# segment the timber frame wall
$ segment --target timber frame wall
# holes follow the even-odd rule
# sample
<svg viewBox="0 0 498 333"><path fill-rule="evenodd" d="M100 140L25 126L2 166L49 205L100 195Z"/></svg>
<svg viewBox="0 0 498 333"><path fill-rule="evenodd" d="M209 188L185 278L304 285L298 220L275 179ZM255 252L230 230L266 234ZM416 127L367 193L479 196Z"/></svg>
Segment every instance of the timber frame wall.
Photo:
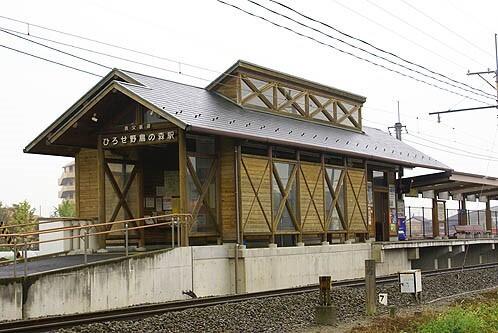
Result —
<svg viewBox="0 0 498 333"><path fill-rule="evenodd" d="M244 147L236 157L239 172L237 176L239 194L239 236L240 240L255 239L266 239L273 244L278 236L292 236L294 242L301 242L313 239L322 241L331 240L333 234L342 239L359 237L363 239L368 238L369 230L368 226L366 172L363 162L352 164L350 159L344 158L341 165L327 163L326 154L315 154L318 160L314 162L300 159L306 152L296 151L295 158L277 158L273 148L269 146L265 155L258 155L243 153ZM276 170L283 167L289 172L285 175ZM286 212L286 219L282 218Z"/></svg>

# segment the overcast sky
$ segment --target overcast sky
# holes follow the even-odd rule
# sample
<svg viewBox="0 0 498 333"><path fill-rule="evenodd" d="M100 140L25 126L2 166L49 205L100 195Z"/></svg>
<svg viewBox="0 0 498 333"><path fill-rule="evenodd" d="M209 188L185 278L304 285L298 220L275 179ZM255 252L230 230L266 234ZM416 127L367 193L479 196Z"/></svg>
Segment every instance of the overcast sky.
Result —
<svg viewBox="0 0 498 333"><path fill-rule="evenodd" d="M482 106L483 104L415 81L372 65L238 11L215 0L193 1L32 1L16 0L1 3L0 15L130 48L214 70L205 71L183 65L181 72L206 78L201 80L61 46L51 45L109 66L133 70L177 81L203 86L238 59L242 59L328 85L353 92L367 97L363 112L365 125L385 129L396 121L396 101L400 100L402 121L407 127L406 141L456 170L498 176L497 161L474 157L478 154L498 158L496 151L497 113L492 109L443 116L440 124L427 113L454 108ZM498 30L498 3L494 1L422 1L326 0L320 1L280 0L304 13L398 55L492 94L492 88L475 76L466 76L467 71L495 69L494 32ZM97 77L26 56L0 47L0 153L0 201L10 204L27 199L46 216L57 203L57 179L69 158L23 154L23 148L98 81ZM31 25L28 31L34 36L41 36L177 71L179 64L119 50L41 29ZM106 69L43 48L0 31L0 45L14 48L102 75L106 75ZM245 0L225 0L231 3L361 56L367 56L358 51L269 13ZM29 26L0 18L0 27L27 33ZM263 0L257 1L283 12L282 8ZM478 99L493 104L494 100L472 95ZM329 34L343 38L335 32L327 30ZM439 150L429 148L439 143ZM495 78L489 74L488 79L493 83ZM463 91L441 85L468 95ZM313 25L324 30L323 26Z"/></svg>

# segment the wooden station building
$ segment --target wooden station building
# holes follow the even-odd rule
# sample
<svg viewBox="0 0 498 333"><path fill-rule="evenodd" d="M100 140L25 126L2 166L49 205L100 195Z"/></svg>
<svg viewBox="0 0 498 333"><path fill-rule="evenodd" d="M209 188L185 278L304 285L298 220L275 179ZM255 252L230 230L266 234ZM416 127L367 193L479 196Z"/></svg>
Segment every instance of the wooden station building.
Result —
<svg viewBox="0 0 498 333"><path fill-rule="evenodd" d="M396 234L396 209L402 209L395 184L401 167L421 167L443 170L450 168L382 131L362 126L362 107L367 98L240 60L205 88L201 88L115 68L26 147L24 152L75 157L76 202L77 214L79 218L96 218L100 223L170 213L191 213L194 220L183 235L183 245L231 242L242 242L250 246L262 246L271 242L283 246L302 242L309 244L355 238L385 240ZM145 246L166 243L170 234L169 229L150 228L138 237Z"/></svg>

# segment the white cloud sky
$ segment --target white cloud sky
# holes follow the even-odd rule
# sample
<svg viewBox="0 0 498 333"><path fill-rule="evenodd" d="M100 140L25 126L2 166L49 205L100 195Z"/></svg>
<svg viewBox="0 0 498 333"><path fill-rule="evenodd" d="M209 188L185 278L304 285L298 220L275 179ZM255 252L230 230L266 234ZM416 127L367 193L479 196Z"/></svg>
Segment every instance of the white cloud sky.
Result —
<svg viewBox="0 0 498 333"><path fill-rule="evenodd" d="M440 125L427 112L446 110L451 107L471 107L479 104L413 81L370 65L225 6L215 0L191 1L26 1L20 0L2 3L1 15L116 44L173 59L222 71L240 58L268 67L366 96L367 100L363 113L366 125L385 129L396 121L396 101L400 100L402 120L408 128L407 140L415 141L420 137L446 145L441 149L468 151L496 157L497 113L494 109L443 116ZM495 17L498 7L496 1L409 1L416 7L441 23L436 24L399 0L376 2L384 11L367 0L346 1L342 0L304 1L281 0L306 14L322 20L342 30L409 59L489 92L494 92L476 77L467 77L467 70L484 70L495 66L493 33L498 30L498 24ZM67 158L23 154L22 149L94 84L98 78L0 48L0 200L8 204L27 199L46 216L57 203L57 179ZM497 163L452 154L421 146L415 146L457 170L498 176ZM106 70L50 51L0 32L0 45L12 47L104 75ZM124 68L182 82L205 86L208 82L82 52L77 53L112 67ZM31 34L53 38L176 70L178 64L139 56L41 30L31 25ZM226 0L232 3L281 22L281 18L270 15L244 0ZM0 27L27 31L27 26L0 18ZM212 79L218 74L184 67L183 72ZM268 0L259 0L267 6Z"/></svg>

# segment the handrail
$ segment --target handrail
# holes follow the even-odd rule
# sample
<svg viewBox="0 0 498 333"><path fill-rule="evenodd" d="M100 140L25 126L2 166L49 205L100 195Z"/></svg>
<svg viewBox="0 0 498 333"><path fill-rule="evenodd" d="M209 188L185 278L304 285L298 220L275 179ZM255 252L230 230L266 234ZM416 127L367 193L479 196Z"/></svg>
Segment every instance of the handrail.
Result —
<svg viewBox="0 0 498 333"><path fill-rule="evenodd" d="M89 233L83 235L79 235L63 237L59 238L40 241L22 243L14 244L0 244L0 247L14 247L14 246L18 247L38 244L47 243L64 240L68 240L85 237L86 236L93 236L114 233L129 230L127 231L134 230L143 229L147 228L173 224L178 223L175 221L170 221L166 222L158 223L155 224L145 225L137 227L117 229L112 230ZM182 222L178 222L179 224L184 223Z"/></svg>
<svg viewBox="0 0 498 333"><path fill-rule="evenodd" d="M98 219L96 218L82 218L66 217L62 217L58 218L54 217L55 218L37 218L37 222L21 224L11 224L3 226L0 226L0 230L14 228L18 227L31 226L43 224L56 222L59 221L93 221Z"/></svg>
<svg viewBox="0 0 498 333"><path fill-rule="evenodd" d="M178 217L186 220L184 221L170 221L151 224L147 224L135 227L102 231L90 233L86 233L83 235L70 236L47 240L32 242L25 242L17 244L12 244L8 243L4 244L0 244L0 247L18 247L52 242L72 239L98 235L114 233L129 230L136 230L165 225L186 223L188 225L188 220L192 218L192 214L166 214L168 215L154 216L143 218L133 219L90 225L85 225L56 231L76 230L79 229L91 228L95 226L110 225L121 223L126 223L134 221L157 219L169 217ZM41 230L40 233L9 234L3 234L2 236L24 237L26 236L43 234L45 230Z"/></svg>
<svg viewBox="0 0 498 333"><path fill-rule="evenodd" d="M111 226L116 224L141 221L155 219L159 219L171 217L192 217L191 214L167 214L165 215L155 216L140 218L117 221L100 223L94 224L90 224L77 226L65 227L60 227L35 231L31 232L22 233L18 233L0 234L0 237L7 237L11 236L18 237L24 237L34 235L44 234L49 233L60 231L66 231L83 229L102 226Z"/></svg>

